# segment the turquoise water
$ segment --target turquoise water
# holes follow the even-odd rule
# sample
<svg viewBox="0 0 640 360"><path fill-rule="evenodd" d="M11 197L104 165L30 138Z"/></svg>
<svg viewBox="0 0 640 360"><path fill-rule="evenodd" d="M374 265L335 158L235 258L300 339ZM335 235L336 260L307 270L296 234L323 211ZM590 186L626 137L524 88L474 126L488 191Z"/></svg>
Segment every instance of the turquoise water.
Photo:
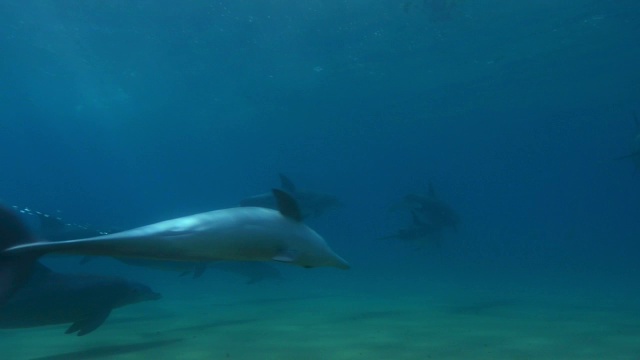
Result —
<svg viewBox="0 0 640 360"><path fill-rule="evenodd" d="M344 206L306 220L353 268L349 270L299 268L275 263L283 278L250 284L241 276L209 269L197 280L176 273L131 267L105 258L81 266L76 258L43 258L54 271L119 276L146 284L162 294L164 299L117 308L98 330L82 338L63 334L68 325L0 330L0 347L6 359L176 359L638 359L639 302L638 298L639 175L632 159L637 128L633 113L639 112L640 6L636 1L496 1L454 0L252 1L171 1L25 1L0 3L0 129L1 203L32 208L96 229L126 229L185 215L236 206L241 199L279 186L278 173L287 174L299 189L334 194ZM380 238L412 225L411 213L396 206L406 194L425 193L430 181L439 197L461 216L457 229L446 229L439 241L416 242Z"/></svg>

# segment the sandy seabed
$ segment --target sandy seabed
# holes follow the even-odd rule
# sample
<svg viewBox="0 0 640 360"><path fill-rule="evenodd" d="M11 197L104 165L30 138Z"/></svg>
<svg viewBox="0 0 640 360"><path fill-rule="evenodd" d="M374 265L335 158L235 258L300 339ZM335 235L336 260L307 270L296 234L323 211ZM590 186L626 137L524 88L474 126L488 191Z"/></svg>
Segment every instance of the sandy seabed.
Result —
<svg viewBox="0 0 640 360"><path fill-rule="evenodd" d="M139 304L115 310L105 324L93 333L83 337L63 335L67 325L0 331L1 358L7 360L37 359L41 360L108 359L262 359L346 360L403 359L640 359L640 310L630 307L584 300L579 297L535 297L514 293L508 296L496 296L486 293L459 293L443 297L424 295L410 289L386 291L380 289L375 293L347 290L309 292L290 296L259 287L234 296L201 294L197 296L169 297L157 302Z"/></svg>

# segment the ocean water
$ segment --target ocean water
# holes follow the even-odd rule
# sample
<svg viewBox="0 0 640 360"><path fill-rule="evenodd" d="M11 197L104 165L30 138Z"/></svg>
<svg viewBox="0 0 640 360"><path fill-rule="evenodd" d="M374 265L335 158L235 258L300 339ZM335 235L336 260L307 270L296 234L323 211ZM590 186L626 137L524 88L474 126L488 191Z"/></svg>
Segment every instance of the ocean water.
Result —
<svg viewBox="0 0 640 360"><path fill-rule="evenodd" d="M101 229L125 229L195 213L236 206L241 199L279 186L278 173L289 175L299 188L338 196L343 206L306 221L353 267L346 271L330 268L306 269L274 263L282 277L250 284L237 274L209 269L199 278L179 277L177 273L129 266L104 257L81 266L77 258L47 256L41 260L57 272L122 276L148 285L164 298L116 309L97 331L82 337L63 334L68 325L0 330L2 359L599 359L640 359L640 170L630 158L639 129L633 111L640 113L640 3L632 0L509 1L445 0L291 0L97 1L0 1L0 198L3 203L47 212L70 222ZM461 222L436 241L417 242L380 238L412 225L411 213L396 206L406 194L425 193L430 182L438 198L455 210Z"/></svg>

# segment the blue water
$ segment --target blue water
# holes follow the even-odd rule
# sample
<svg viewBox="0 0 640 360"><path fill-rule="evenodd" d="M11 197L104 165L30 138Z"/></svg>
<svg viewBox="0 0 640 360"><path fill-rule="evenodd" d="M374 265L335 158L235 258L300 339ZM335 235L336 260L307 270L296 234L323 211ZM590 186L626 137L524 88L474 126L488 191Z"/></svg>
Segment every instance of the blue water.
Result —
<svg viewBox="0 0 640 360"><path fill-rule="evenodd" d="M615 160L630 153L637 129L632 113L640 110L640 3L631 0L535 1L416 0L110 1L25 1L0 3L0 169L0 198L4 203L26 206L91 226L129 228L193 213L235 206L240 199L278 186L278 172L286 173L299 187L339 196L345 207L308 221L354 267L349 274L321 269L311 277L325 286L390 289L427 281L458 289L482 289L507 295L512 288L529 288L543 294L571 293L587 303L604 299L640 308L638 296L640 237L640 172L630 160ZM431 181L439 196L461 215L458 231L448 232L441 246L419 248L405 242L378 240L410 221L389 209L407 193L422 192ZM303 286L310 270L286 269ZM128 274L119 264L105 263L101 271ZM165 273L143 273L149 282L167 279ZM59 267L82 271L80 267L56 260Z"/></svg>

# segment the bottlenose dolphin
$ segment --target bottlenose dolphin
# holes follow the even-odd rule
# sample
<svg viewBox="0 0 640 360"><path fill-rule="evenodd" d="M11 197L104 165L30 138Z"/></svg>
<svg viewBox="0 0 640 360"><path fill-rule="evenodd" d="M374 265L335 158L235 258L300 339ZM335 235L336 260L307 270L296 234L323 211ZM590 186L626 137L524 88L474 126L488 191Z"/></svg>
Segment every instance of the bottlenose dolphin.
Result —
<svg viewBox="0 0 640 360"><path fill-rule="evenodd" d="M437 197L433 184L429 181L428 191L428 195L416 194L409 194L404 197L403 202L409 209L412 213L412 215L417 222L422 224L435 230L441 230L448 227L456 230L460 220L458 214L447 204Z"/></svg>
<svg viewBox="0 0 640 360"><path fill-rule="evenodd" d="M179 261L168 261L133 258L113 258L123 263L133 266L144 267L167 271L177 272L182 276L190 275L194 278L199 278L208 269L238 274L247 278L247 284L253 284L268 279L283 279L278 269L269 264L262 262L217 261L208 263L199 263ZM12 206L21 213L38 221L37 234L48 241L60 241L77 239L83 237L92 237L114 233L118 230L99 230L91 226L67 222L60 217L28 208ZM82 264L89 262L93 257L85 255L81 260Z"/></svg>
<svg viewBox="0 0 640 360"><path fill-rule="evenodd" d="M77 275L56 273L37 262L32 276L26 284L15 292L0 308L0 328L23 328L57 324L72 323L65 333L70 334L76 333L80 336L85 335L97 329L107 318L113 309L140 302L160 299L161 295L153 291L147 286L116 277L108 277L89 275Z"/></svg>
<svg viewBox="0 0 640 360"><path fill-rule="evenodd" d="M413 241L418 242L432 239L439 240L441 235L441 229L430 225L422 223L415 211L416 210L411 210L413 223L408 227L399 229L398 231L392 234L381 237L382 240L391 239L395 239L407 241Z"/></svg>
<svg viewBox="0 0 640 360"><path fill-rule="evenodd" d="M349 269L349 264L332 250L321 236L302 222L302 215L294 199L283 191L274 188L273 192L278 202L279 211L257 207L241 207L218 210L161 222L126 231L91 238L54 242L35 241L29 231L16 215L8 210L0 210L0 249L4 249L0 254L0 304L19 286L26 281L37 258L47 253L58 253L143 258L163 260L203 262L221 260L254 261L277 261L309 268L325 266Z"/></svg>
<svg viewBox="0 0 640 360"><path fill-rule="evenodd" d="M316 217L320 216L329 210L342 206L341 202L334 196L328 194L308 191L298 190L292 181L283 174L279 174L282 188L294 198L299 205L303 218ZM277 209L277 203L276 199L272 193L264 193L240 200L240 206L253 206Z"/></svg>

